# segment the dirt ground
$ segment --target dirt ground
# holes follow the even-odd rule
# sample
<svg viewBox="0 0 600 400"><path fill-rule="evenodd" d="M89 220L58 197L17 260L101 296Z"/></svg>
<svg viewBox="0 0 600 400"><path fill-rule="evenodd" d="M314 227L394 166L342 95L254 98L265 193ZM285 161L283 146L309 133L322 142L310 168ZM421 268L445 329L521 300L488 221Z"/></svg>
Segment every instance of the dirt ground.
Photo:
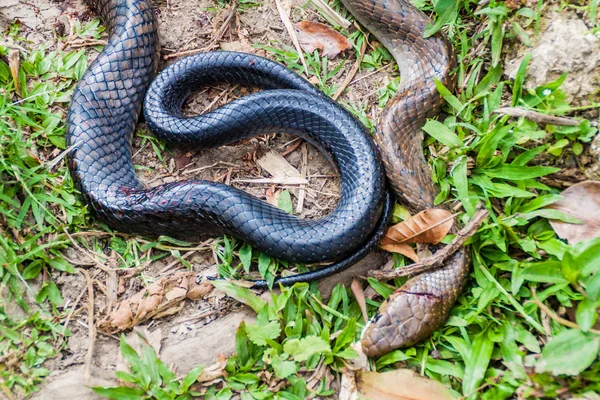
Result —
<svg viewBox="0 0 600 400"><path fill-rule="evenodd" d="M299 171L304 171L309 183L300 216L314 218L327 213L335 205L339 190L336 172L329 162L310 145L300 144L291 136L273 135L249 140L238 145L192 153L176 149L164 154L164 161L159 160L148 141L143 145L139 135L135 140L134 163L149 167L140 172L140 178L150 185L191 178L209 179L224 182L243 189L263 199L267 198L268 192L289 187L251 184L239 181L272 176L255 162L270 150L286 155L286 160ZM212 0L161 0L154 3L158 17L161 45L161 68L171 61L174 54L197 49L233 49L265 55L264 51L253 48L251 44L291 43L273 1L267 0L257 7L235 12L229 20L229 9L217 10ZM182 375L198 364L212 364L220 353L229 354L233 351L236 328L243 319L252 319L254 314L215 290L203 300L187 303L176 315L153 321L137 328L159 345L161 357ZM67 307L75 307L76 311L69 324L72 334L64 351L46 366L53 371L36 399L92 399L96 397L87 386L113 384L114 371L121 363L116 336L97 333L94 340L94 353L90 365L90 381L85 379L86 353L90 344L86 298L86 281L82 275L58 277L57 281L62 291ZM80 0L2 0L0 6L0 21L11 21L18 17L24 27L24 35L34 43L56 46L56 29L69 30L75 20L87 21L92 15ZM101 319L115 301L131 296L144 285L136 277L124 281L125 290L117 296L119 280L115 270L121 263L115 256L102 261L108 272L89 270L107 293L95 289L95 320ZM598 74L598 37L587 37L582 30L581 34L590 49L579 67L559 65L555 68L570 68L574 71L569 79L575 81L573 96L586 99L591 93L581 93L581 77ZM227 87L207 88L188 102L186 112L197 113L226 102L244 90ZM372 106L368 115L373 121L379 113L374 88L381 87L389 78L388 72L381 71L351 85L348 97L370 99ZM149 281L186 269L175 258L166 258L144 265L143 277ZM210 250L189 252L183 254L195 270L206 275L216 275L215 257ZM310 7L293 4L292 20L317 19L319 15ZM356 267L357 271L380 267L385 261L385 257L376 252ZM354 54L348 54L348 61L335 79L343 80L355 60ZM90 263L76 251L67 257L88 267ZM321 283L325 290L337 281L350 277L352 272ZM230 26L218 40L212 40L226 20ZM522 57L522 50L515 50L514 61ZM575 14L567 16L566 21L578 20ZM562 18L562 14L552 14L552 20ZM549 79L558 71L550 67ZM577 49L571 37L570 51ZM298 194L298 186L294 187L291 194ZM366 76L369 72L360 72L357 77ZM294 207L297 207L297 196L293 196ZM589 155L591 161L599 156ZM139 130L145 130L143 122Z"/></svg>

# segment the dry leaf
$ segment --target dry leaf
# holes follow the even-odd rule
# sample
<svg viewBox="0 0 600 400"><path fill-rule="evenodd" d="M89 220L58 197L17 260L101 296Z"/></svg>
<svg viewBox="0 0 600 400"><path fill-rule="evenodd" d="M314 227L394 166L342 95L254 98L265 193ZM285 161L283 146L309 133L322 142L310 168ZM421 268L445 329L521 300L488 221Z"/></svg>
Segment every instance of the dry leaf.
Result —
<svg viewBox="0 0 600 400"><path fill-rule="evenodd" d="M277 207L281 190L276 190L275 186L270 186L266 191L265 196L266 194L266 202L276 207Z"/></svg>
<svg viewBox="0 0 600 400"><path fill-rule="evenodd" d="M380 400L436 400L455 399L446 386L439 382L417 375L414 371L406 369L399 369L397 370L381 373L371 372L357 372L356 378L359 397L363 399Z"/></svg>
<svg viewBox="0 0 600 400"><path fill-rule="evenodd" d="M302 49L309 53L319 50L330 59L335 58L338 54L351 48L351 44L343 35L326 25L317 22L307 21L303 21L295 25L295 30Z"/></svg>
<svg viewBox="0 0 600 400"><path fill-rule="evenodd" d="M201 374L197 379L197 383L209 384L213 384L217 380L225 376L226 376L225 368L227 364L228 359L229 358L222 354L217 355L217 360L214 364L204 368Z"/></svg>
<svg viewBox="0 0 600 400"><path fill-rule="evenodd" d="M447 210L439 209L427 209L400 223L389 228L381 244L402 243L419 243L436 244L440 242L452 228L454 215Z"/></svg>
<svg viewBox="0 0 600 400"><path fill-rule="evenodd" d="M10 71L15 85L15 91L21 95L19 75L20 63L20 55L19 51L15 49L10 52L8 56L9 66Z"/></svg>
<svg viewBox="0 0 600 400"><path fill-rule="evenodd" d="M116 333L133 327L151 318L158 318L179 312L182 307L182 303L186 298L196 300L203 293L208 294L207 283L198 285L195 281L196 273L186 272L158 280L144 289L127 299L121 301L115 310L99 323L99 327L110 333Z"/></svg>
<svg viewBox="0 0 600 400"><path fill-rule="evenodd" d="M389 252L398 253L403 255L409 258L415 262L419 262L420 258L419 257L413 248L406 243L384 243L385 237L379 245L380 248Z"/></svg>
<svg viewBox="0 0 600 400"><path fill-rule="evenodd" d="M351 285L351 289L358 304L361 310L365 323L367 323L369 319L368 316L366 304L365 295L363 290L358 279L354 278Z"/></svg>
<svg viewBox="0 0 600 400"><path fill-rule="evenodd" d="M556 220L549 220L552 227L559 237L567 240L570 245L582 241L595 238L600 237L600 181L586 181L574 185L562 192L562 199L548 206L547 208L559 210L566 214L581 220L584 224L574 224Z"/></svg>
<svg viewBox="0 0 600 400"><path fill-rule="evenodd" d="M342 368L342 375L340 388L338 400L358 400L358 393L356 383L356 379L355 372L346 368Z"/></svg>

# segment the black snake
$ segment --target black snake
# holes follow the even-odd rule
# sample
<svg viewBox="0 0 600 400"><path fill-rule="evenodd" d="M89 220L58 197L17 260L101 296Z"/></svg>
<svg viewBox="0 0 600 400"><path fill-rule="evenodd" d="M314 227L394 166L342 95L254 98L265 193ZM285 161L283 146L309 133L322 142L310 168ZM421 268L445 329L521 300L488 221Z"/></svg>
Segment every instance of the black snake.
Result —
<svg viewBox="0 0 600 400"><path fill-rule="evenodd" d="M157 66L157 25L149 0L87 0L107 25L110 35L109 43L89 68L75 90L67 117L67 143L70 148L69 167L78 187L99 218L116 230L151 236L191 237L226 233L238 237L271 256L302 263L337 261L322 270L280 279L284 284L315 279L346 268L364 256L381 237L391 214L393 198L387 193L381 160L366 129L346 111L323 95L305 80L275 62L254 55L228 52L203 53L180 60L167 68L150 85ZM177 182L149 188L142 185L135 174L131 159L131 142L146 90L150 84L145 103L145 118L151 130L167 142L175 145L200 148L224 145L266 132L289 132L303 137L330 157L340 173L341 196L336 208L320 220L306 220L288 214L244 192L222 184L197 180ZM433 84L432 75L447 83L453 60L449 47L443 38L421 39L427 19L405 0L343 0L352 13L374 33L398 60L403 78L399 95L386 107L375 137L396 194L414 210L431 206L435 191L420 148L422 136L420 129L425 118L439 112L441 100ZM443 322L462 285L466 271L465 255L461 251L451 259L447 268L423 275L408 282L407 294L387 305L367 331L363 344L368 354L376 355L398 346L420 340ZM266 89L199 116L186 118L181 113L182 104L193 89L220 82L231 82ZM393 326L399 316L406 316L408 320Z"/></svg>

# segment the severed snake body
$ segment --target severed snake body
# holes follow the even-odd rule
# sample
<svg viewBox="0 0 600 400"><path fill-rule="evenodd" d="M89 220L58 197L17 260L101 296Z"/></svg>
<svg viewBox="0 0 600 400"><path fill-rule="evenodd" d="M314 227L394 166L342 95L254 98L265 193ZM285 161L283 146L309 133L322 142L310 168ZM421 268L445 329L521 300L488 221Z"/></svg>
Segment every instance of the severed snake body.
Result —
<svg viewBox="0 0 600 400"><path fill-rule="evenodd" d="M75 90L67 117L67 142L70 149L69 165L74 181L98 217L114 229L142 235L189 237L228 233L272 256L299 263L335 262L322 269L279 279L282 284L318 279L348 267L366 255L382 236L392 211L393 197L386 189L382 160L395 194L413 211L432 206L436 192L422 152L422 126L425 119L439 113L442 101L435 88L434 77L451 87L449 72L454 64L451 48L442 36L422 39L428 19L406 0L342 0L348 9L388 48L399 64L402 81L398 94L386 107L378 124L374 144L363 126L348 113L313 87L310 83L275 62L253 55L229 52L204 53L181 59L168 67L152 82L157 66L158 43L157 24L149 0L86 0L107 24L110 35L108 44L86 72ZM176 182L151 188L143 186L136 177L131 159L131 140L143 103L146 122L151 130L170 144L199 148L216 147L268 132L286 132L299 135L327 154L336 166L340 175L341 196L336 208L328 215L318 220L306 220L288 214L244 192L222 184L197 180ZM377 356L396 348L416 343L428 336L444 322L464 282L468 267L464 250L451 256L443 268L411 279L392 298L388 299L364 333L363 347L368 355ZM182 115L181 106L193 89L219 82L229 82L268 89L239 99L208 113L189 118ZM256 281L255 286L264 287L265 281Z"/></svg>

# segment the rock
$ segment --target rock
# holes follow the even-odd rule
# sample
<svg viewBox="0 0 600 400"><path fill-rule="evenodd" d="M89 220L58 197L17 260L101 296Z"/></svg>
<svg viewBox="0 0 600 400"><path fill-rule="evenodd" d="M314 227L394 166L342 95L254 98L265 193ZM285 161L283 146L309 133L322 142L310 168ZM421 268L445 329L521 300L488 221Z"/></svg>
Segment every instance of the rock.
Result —
<svg viewBox="0 0 600 400"><path fill-rule="evenodd" d="M517 56L508 58L505 64L505 70L510 79L514 79L525 54L532 53L533 57L529 64L527 78L525 82L525 88L533 88L557 79L563 72L568 72L567 77L561 88L576 105L588 103L591 95L596 91L600 83L600 39L591 32L582 20L572 13L562 12L553 12L545 17L546 25L534 43L533 47L520 46L516 51Z"/></svg>
<svg viewBox="0 0 600 400"><path fill-rule="evenodd" d="M195 338L187 338L182 341L175 335L170 335L162 342L161 359L167 364L176 366L178 374L185 374L195 367L201 365L208 366L215 363L219 354L224 354L230 357L235 350L235 339L237 330L242 321L246 321L246 323L254 323L256 314L250 308L244 308L243 311L229 314L227 316L220 318L198 330Z"/></svg>
<svg viewBox="0 0 600 400"><path fill-rule="evenodd" d="M57 373L53 372L49 377L46 384L42 388L42 390L31 397L32 400L77 400L84 399L97 400L105 398L95 394L91 388L86 385L84 375L84 366L78 366L78 367ZM92 369L92 378L90 384L92 386L115 386L115 382L111 379L114 373L99 369L98 370Z"/></svg>
<svg viewBox="0 0 600 400"><path fill-rule="evenodd" d="M349 288L353 279L358 276L366 276L368 271L381 268L386 261L386 254L380 251L372 251L363 259L344 271L335 274L319 281L318 286L320 293L325 300L329 298L334 287L339 283Z"/></svg>

